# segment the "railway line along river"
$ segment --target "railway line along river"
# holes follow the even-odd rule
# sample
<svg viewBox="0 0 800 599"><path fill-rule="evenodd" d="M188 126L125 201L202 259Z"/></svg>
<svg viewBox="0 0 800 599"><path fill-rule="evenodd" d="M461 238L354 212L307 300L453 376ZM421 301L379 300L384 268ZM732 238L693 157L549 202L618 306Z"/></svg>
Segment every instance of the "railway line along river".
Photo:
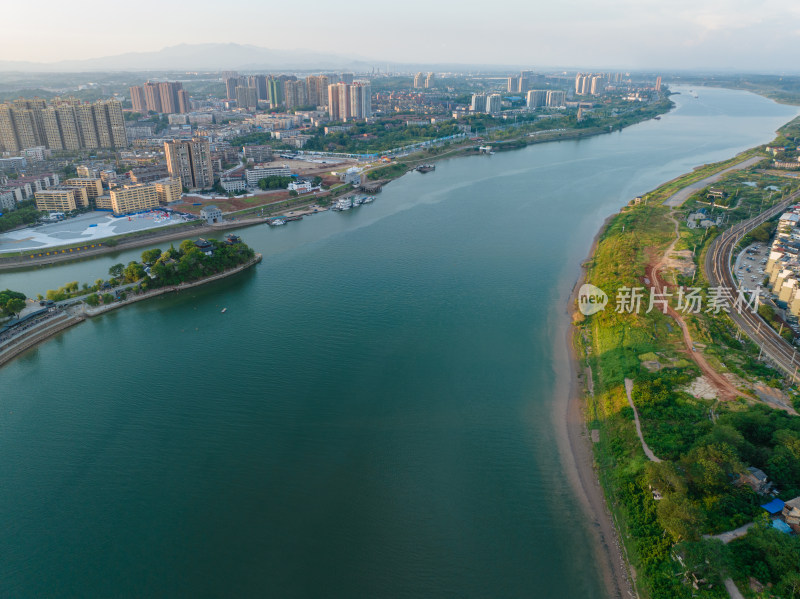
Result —
<svg viewBox="0 0 800 599"><path fill-rule="evenodd" d="M184 597L605 597L607 592L589 521L569 481L558 379L563 376L567 297L602 219L633 197L702 163L717 161L770 139L798 110L744 92L701 88L698 97L675 95L677 108L662 118L596 138L537 145L511 152L441 161L433 174L411 173L388 185L373 203L342 213L324 213L280 228L252 227L238 232L265 259L257 268L217 283L132 305L76 326L0 368L0 594L5 596ZM142 252L134 251L41 269L0 274L0 287L36 294L70 281L92 281Z"/></svg>

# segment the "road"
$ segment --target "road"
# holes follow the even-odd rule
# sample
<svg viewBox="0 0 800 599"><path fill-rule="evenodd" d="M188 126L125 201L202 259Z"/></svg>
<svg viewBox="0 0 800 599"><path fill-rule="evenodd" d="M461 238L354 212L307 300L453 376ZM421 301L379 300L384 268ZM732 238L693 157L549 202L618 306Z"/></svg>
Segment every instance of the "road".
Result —
<svg viewBox="0 0 800 599"><path fill-rule="evenodd" d="M702 189L708 185L717 181L725 174L736 170L740 170L746 168L764 160L764 157L752 157L742 162L727 168L701 180L685 187L678 191L667 199L662 205L672 207L680 207L693 193Z"/></svg>
<svg viewBox="0 0 800 599"><path fill-rule="evenodd" d="M790 205L800 199L800 192L796 192L783 201L752 219L739 223L723 233L712 242L706 255L704 269L710 287L722 286L730 289L734 296L737 286L730 266L732 254L736 246L744 235L762 223L781 213ZM760 316L746 308L741 310L731 309L729 314L731 318L748 337L761 347L762 353L794 379L798 380L798 365L800 365L800 356L795 348L781 337Z"/></svg>

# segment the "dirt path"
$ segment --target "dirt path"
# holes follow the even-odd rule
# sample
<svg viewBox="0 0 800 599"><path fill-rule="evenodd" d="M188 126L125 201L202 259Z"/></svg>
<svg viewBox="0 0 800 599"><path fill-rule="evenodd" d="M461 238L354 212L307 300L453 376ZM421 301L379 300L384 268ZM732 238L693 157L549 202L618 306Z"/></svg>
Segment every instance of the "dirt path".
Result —
<svg viewBox="0 0 800 599"><path fill-rule="evenodd" d="M687 355L698 365L702 373L716 390L721 400L729 401L735 399L740 393L732 383L710 365L703 355L695 350L694 343L686 323L680 313L668 305L666 312L680 326ZM675 219L672 212L667 216L675 225L675 238L657 262L646 268L647 276L653 288L656 293L663 293L666 288L660 274L661 270L671 254L680 238L679 222Z"/></svg>
<svg viewBox="0 0 800 599"><path fill-rule="evenodd" d="M633 382L631 379L625 378L625 388L628 402L634 413L635 427L644 452L650 461L657 462L663 461L655 455L644 440L639 417L637 410L632 399Z"/></svg>

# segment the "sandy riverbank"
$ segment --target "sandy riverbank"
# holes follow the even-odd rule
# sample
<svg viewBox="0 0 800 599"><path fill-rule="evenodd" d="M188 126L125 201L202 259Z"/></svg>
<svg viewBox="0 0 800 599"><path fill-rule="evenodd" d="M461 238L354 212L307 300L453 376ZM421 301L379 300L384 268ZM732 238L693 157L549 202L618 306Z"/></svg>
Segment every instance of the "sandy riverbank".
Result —
<svg viewBox="0 0 800 599"><path fill-rule="evenodd" d="M591 439L586 426L585 397L589 374L579 359L573 340L574 329L572 325L572 319L577 300L577 293L584 280L586 270L582 268L580 276L573 287L565 310L559 309L556 317L556 328L554 336L553 358L556 378L555 387L554 417L558 445L566 476L574 491L576 497L582 506L592 534L597 566L603 578L609 597L623 598L636 597L629 576L629 566L619 539L619 534L607 505L605 496L596 471ZM589 256L594 253L599 238L613 216L607 218L594 239Z"/></svg>

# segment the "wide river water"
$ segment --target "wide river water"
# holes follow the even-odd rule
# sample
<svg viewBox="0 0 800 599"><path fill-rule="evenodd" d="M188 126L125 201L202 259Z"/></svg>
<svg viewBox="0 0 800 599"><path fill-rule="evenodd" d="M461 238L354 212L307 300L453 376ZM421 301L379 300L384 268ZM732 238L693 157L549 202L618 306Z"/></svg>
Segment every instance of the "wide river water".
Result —
<svg viewBox="0 0 800 599"><path fill-rule="evenodd" d="M613 134L583 140L544 144L506 153L441 161L431 174L412 173L388 185L375 202L344 213L325 213L276 229L260 226L238 231L265 259L251 271L203 288L144 302L82 323L0 369L0 595L11 597L496 597L581 598L605 596L586 519L565 476L557 436L555 383L554 344L563 339L565 301L602 219L635 196L702 163L721 160L767 140L798 111L748 93L700 87L696 100L683 89L673 113ZM111 263L133 259L141 250L33 271L0 274L0 286L35 294L73 280L92 281L105 275Z"/></svg>

